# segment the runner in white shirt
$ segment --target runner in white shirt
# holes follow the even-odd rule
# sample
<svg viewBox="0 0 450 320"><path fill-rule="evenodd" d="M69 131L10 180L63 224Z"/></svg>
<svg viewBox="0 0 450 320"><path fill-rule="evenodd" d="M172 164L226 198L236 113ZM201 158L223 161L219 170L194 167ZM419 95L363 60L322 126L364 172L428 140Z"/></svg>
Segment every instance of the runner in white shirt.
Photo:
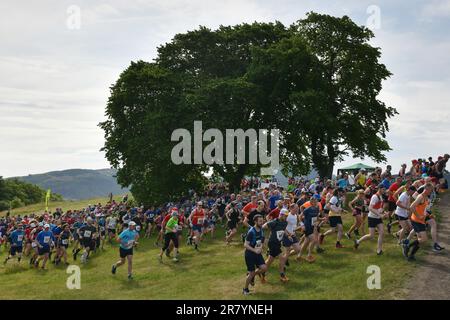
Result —
<svg viewBox="0 0 450 320"><path fill-rule="evenodd" d="M110 215L112 216L107 217L106 222L106 226L108 233L109 243L112 243L112 240L115 239L117 223L117 217L114 215Z"/></svg>
<svg viewBox="0 0 450 320"><path fill-rule="evenodd" d="M395 213L396 217L402 229L395 233L399 240L399 244L401 244L405 235L409 233L412 229L411 223L409 219L410 212L411 196L416 192L416 188L414 186L410 186L410 188L402 193L396 203L397 207Z"/></svg>
<svg viewBox="0 0 450 320"><path fill-rule="evenodd" d="M383 239L384 235L384 225L382 219L388 217L389 213L384 213L383 202L383 196L386 190L384 186L381 184L377 186L377 192L372 196L369 207L368 222L369 230L369 234L365 235L359 239L354 239L354 248L357 249L361 242L373 239L375 235L376 230L378 230L377 255L381 255L383 253L382 248Z"/></svg>
<svg viewBox="0 0 450 320"><path fill-rule="evenodd" d="M300 251L300 244L298 239L296 235L296 231L302 227L299 224L299 208L297 204L291 204L289 209L289 213L286 219L288 224L286 228L286 232L283 237L282 243L286 250L283 259L287 260L288 256L292 254L298 254Z"/></svg>

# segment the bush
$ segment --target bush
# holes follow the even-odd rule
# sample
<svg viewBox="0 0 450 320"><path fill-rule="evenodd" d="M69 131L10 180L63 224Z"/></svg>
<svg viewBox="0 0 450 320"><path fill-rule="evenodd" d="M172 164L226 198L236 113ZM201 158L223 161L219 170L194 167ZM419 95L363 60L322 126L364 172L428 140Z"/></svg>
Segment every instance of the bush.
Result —
<svg viewBox="0 0 450 320"><path fill-rule="evenodd" d="M9 210L10 206L10 202L5 200L1 200L3 201L0 201L0 211L2 211Z"/></svg>
<svg viewBox="0 0 450 320"><path fill-rule="evenodd" d="M16 197L11 201L11 205L12 209L20 208L21 207L25 206L25 204L20 198Z"/></svg>

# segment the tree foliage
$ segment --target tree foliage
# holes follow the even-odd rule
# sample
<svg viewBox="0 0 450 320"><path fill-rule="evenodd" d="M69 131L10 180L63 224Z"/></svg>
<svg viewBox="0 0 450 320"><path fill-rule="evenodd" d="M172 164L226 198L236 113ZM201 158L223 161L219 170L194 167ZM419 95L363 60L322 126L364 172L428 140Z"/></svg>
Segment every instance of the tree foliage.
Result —
<svg viewBox="0 0 450 320"><path fill-rule="evenodd" d="M390 150L384 135L388 129L387 120L397 112L377 99L383 80L390 76L390 72L379 61L381 49L372 47L369 42L373 35L367 28L358 26L347 17L338 18L311 13L305 19L286 27L280 23L259 23L223 26L214 31L202 26L197 30L175 35L172 41L158 48L158 54L154 62L132 62L112 87L106 111L107 120L99 125L105 132L105 145L103 149L112 166L118 169L118 182L125 186L131 186L131 190L138 201L152 203L176 197L191 188L200 188L204 182L203 174L212 168L215 174L222 176L235 189L244 175L258 174L261 165L240 164L230 165L222 164L202 165L186 164L176 165L171 162L171 151L176 142L171 142L171 133L179 127L192 131L194 120L201 120L205 129L216 128L223 132L227 129L280 129L280 160L284 170L296 174L306 174L313 165L322 176L330 176L335 162L350 152L357 157L367 156L378 161L385 160L383 152Z"/></svg>
<svg viewBox="0 0 450 320"><path fill-rule="evenodd" d="M14 209L23 206L43 202L45 197L46 191L36 185L21 181L17 179L3 179L0 175L0 211L6 210L10 208L10 205ZM56 194L52 196L54 200L60 200L63 198Z"/></svg>

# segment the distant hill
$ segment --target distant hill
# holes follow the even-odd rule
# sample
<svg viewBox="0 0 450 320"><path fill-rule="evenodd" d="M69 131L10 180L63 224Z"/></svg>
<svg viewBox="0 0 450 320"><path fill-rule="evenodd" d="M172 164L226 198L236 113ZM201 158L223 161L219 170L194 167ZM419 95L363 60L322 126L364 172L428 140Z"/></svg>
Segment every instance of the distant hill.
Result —
<svg viewBox="0 0 450 320"><path fill-rule="evenodd" d="M116 169L101 169L97 170L79 169L68 169L70 170L56 171L40 174L35 174L16 178L27 182L35 184L45 189L50 188L52 191L61 195L66 199L73 200L77 200L88 199L96 197L105 197L111 192L115 195L129 192L129 189L122 189L115 179Z"/></svg>

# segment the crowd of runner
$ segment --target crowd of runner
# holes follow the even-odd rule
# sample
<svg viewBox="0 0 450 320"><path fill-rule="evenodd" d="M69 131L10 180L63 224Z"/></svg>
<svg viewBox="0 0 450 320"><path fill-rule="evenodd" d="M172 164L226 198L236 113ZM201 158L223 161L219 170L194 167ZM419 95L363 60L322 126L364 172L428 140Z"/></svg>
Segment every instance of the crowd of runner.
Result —
<svg viewBox="0 0 450 320"><path fill-rule="evenodd" d="M356 251L359 247L369 245L369 241L376 238L375 253L382 256L386 230L398 239L399 251L409 261L414 261L417 251L426 245L430 233L432 250L437 253L444 249L439 243L437 223L431 210L439 192L448 187L443 173L450 157L447 153L434 162L432 158L413 160L409 169L405 163L395 176L390 165L384 170L377 168L369 174L364 170L353 176L350 184L348 173L334 180L316 179L312 181L289 179L288 188L277 187L276 182L260 189L260 183L272 181L247 180L241 184L245 189L237 194L227 192L226 184L210 184L204 193L198 194L192 191L177 203L168 203L158 207L130 206L127 195L119 202L112 200L104 205L99 203L80 210L57 210L51 213L10 216L0 219L0 248L8 252L3 264L16 259L19 264L24 256L31 267L45 269L48 263L69 265L69 258L85 265L96 252L104 250L104 243L118 242L120 259L111 266L111 273L116 274L118 268L126 263L128 267L128 278L132 279L132 266L133 250L139 243L140 238L152 238L161 249L157 258L161 261L164 257L179 261L179 249L184 235L187 246L192 246L193 250L201 250L206 234L214 239L217 226L222 225L227 230L223 242L228 246L234 241L242 241L245 249L244 257L247 271L243 294L248 295L257 275L264 284L269 270L275 260L279 260L278 269L280 280L285 283L289 281L286 272L290 259L311 263L315 261L314 253L320 254L324 252L322 246L325 241L334 241L336 250L344 248L343 239ZM344 229L342 217L346 212L353 216L353 223L348 229ZM346 200L348 190L355 190L355 198Z"/></svg>

